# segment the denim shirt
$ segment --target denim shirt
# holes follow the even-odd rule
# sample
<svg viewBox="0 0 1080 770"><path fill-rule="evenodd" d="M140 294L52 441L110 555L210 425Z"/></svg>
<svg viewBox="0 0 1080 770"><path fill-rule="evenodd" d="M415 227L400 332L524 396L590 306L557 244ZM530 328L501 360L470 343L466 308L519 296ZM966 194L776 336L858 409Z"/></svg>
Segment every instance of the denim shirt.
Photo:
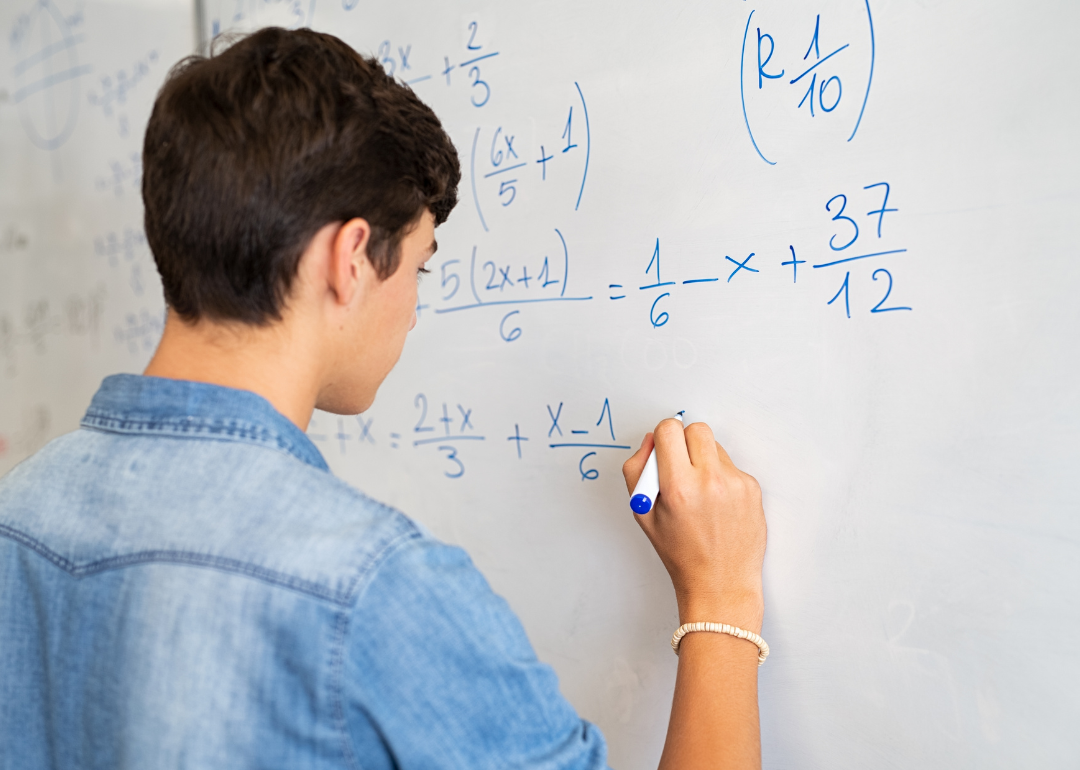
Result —
<svg viewBox="0 0 1080 770"><path fill-rule="evenodd" d="M306 435L254 393L214 385L119 374L104 380L77 432L61 436L0 480L0 768L437 768L604 768L607 750L600 731L580 718L559 692L555 673L537 659L518 620L460 549L442 544L405 516L336 479Z"/></svg>

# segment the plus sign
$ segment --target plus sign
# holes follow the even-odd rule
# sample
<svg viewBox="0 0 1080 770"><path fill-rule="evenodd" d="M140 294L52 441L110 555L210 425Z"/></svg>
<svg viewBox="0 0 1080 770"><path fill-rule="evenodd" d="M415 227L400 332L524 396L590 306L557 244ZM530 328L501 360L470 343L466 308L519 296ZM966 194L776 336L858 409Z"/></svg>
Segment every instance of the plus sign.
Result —
<svg viewBox="0 0 1080 770"><path fill-rule="evenodd" d="M787 266L789 265L793 266L793 282L797 282L797 265L805 263L805 260L798 260L794 249L793 245L789 245L789 250L790 248L793 260L782 262L782 266Z"/></svg>
<svg viewBox="0 0 1080 770"><path fill-rule="evenodd" d="M346 453L346 441L350 439L350 436L344 432L344 420L341 418L338 419L338 431L335 437L340 440L341 451L342 455Z"/></svg>
<svg viewBox="0 0 1080 770"><path fill-rule="evenodd" d="M518 424L515 424L515 434L507 439L516 442L517 453L520 460L522 456L521 451L521 442L530 440L526 437L521 437Z"/></svg>
<svg viewBox="0 0 1080 770"><path fill-rule="evenodd" d="M540 153L541 157L535 162L542 165L542 181L546 180L546 162L550 161L554 157L551 155L545 155L544 147L541 144Z"/></svg>
<svg viewBox="0 0 1080 770"><path fill-rule="evenodd" d="M444 423L444 426L446 435L450 435L450 426L453 419L449 417L446 404L444 402L443 407L443 416L438 420Z"/></svg>

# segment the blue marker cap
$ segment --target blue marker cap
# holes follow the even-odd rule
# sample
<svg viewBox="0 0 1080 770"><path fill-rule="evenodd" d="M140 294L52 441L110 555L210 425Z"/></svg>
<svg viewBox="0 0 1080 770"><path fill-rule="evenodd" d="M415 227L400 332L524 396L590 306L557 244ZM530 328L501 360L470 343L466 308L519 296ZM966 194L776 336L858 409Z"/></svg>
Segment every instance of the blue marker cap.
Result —
<svg viewBox="0 0 1080 770"><path fill-rule="evenodd" d="M656 454L656 446L654 445L638 479L633 491L630 502L631 509L637 514L646 514L650 512L660 492L659 475ZM680 411L675 417L682 423L684 412Z"/></svg>
<svg viewBox="0 0 1080 770"><path fill-rule="evenodd" d="M635 494L630 501L630 506L633 511L638 514L644 514L650 511L653 503L649 496L642 494Z"/></svg>

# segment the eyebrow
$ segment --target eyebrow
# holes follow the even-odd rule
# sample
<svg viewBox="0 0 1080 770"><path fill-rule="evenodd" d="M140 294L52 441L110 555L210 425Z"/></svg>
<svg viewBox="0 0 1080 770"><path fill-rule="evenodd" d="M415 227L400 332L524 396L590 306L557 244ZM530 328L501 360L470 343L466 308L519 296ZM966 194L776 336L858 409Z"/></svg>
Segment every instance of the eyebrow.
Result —
<svg viewBox="0 0 1080 770"><path fill-rule="evenodd" d="M438 248L437 241L433 240L429 248L429 257L435 254Z"/></svg>

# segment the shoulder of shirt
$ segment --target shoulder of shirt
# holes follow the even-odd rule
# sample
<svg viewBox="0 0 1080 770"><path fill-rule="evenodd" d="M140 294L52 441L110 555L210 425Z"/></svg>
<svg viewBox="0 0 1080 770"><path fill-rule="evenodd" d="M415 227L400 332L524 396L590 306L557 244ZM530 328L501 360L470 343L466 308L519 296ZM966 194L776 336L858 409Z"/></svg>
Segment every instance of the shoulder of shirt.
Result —
<svg viewBox="0 0 1080 770"><path fill-rule="evenodd" d="M381 564L394 551L416 547L445 547L412 519L331 475L286 453L255 444L115 435L82 430L60 437L0 479L0 538L32 551L77 578L84 579L112 570L137 568L150 563L225 571L350 607ZM100 503L104 492L109 504Z"/></svg>

